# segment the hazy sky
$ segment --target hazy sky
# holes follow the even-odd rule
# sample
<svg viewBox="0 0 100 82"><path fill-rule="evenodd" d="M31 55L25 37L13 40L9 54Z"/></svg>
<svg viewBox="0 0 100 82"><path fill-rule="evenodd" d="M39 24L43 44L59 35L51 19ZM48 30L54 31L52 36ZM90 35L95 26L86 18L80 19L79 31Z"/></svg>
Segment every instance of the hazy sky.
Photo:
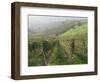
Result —
<svg viewBox="0 0 100 82"><path fill-rule="evenodd" d="M60 17L54 16L56 17L52 16L29 16L29 28L37 29L38 28L42 28L48 24L48 23L52 23L66 20L68 18L64 17Z"/></svg>
<svg viewBox="0 0 100 82"><path fill-rule="evenodd" d="M85 19L87 18L75 17L69 17L65 16L67 17L63 16L40 16L36 15L38 16L33 15L29 16L29 28L28 26L29 30L32 30L38 32L43 31L47 28L53 28L48 25L52 25L56 23L57 26L57 21L59 23L60 22L71 20L76 20ZM58 24L58 25L59 25L60 24Z"/></svg>

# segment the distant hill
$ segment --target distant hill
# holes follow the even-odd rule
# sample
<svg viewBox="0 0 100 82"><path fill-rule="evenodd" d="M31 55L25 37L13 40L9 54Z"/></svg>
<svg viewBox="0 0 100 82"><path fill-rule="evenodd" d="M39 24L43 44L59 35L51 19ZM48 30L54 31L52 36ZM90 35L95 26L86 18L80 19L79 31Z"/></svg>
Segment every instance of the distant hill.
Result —
<svg viewBox="0 0 100 82"><path fill-rule="evenodd" d="M35 30L29 29L28 32L29 36L33 36L42 35L58 35L65 32L66 31L77 26L81 26L80 25L87 22L87 20L86 19L82 20L84 19L78 19L76 20L68 20L60 22L56 22L50 23L47 25L43 27L46 29L38 29L37 31Z"/></svg>

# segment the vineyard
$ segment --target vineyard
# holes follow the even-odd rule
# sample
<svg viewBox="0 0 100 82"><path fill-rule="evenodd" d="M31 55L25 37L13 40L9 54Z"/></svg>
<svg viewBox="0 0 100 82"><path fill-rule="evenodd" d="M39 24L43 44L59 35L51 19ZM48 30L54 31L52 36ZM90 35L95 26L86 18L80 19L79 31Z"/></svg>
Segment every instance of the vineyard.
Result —
<svg viewBox="0 0 100 82"><path fill-rule="evenodd" d="M71 28L64 32L59 34L47 35L48 36L38 35L33 37L29 37L28 40L28 66L46 66L59 65L63 65L80 64L87 64L88 62L87 57L88 59L87 54L87 42L88 44L87 39L87 23L83 23L81 24L77 26L77 25L72 28Z"/></svg>

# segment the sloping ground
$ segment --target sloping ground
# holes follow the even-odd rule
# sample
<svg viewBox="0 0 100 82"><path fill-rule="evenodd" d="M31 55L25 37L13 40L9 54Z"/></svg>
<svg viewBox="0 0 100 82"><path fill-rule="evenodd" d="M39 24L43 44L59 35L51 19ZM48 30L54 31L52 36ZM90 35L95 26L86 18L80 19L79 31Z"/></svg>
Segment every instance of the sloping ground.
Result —
<svg viewBox="0 0 100 82"><path fill-rule="evenodd" d="M82 24L82 25L77 27L77 26L73 28L72 28L65 32L60 35L59 36L60 40L61 38L64 39L72 39L70 38L74 39L85 38L87 38L87 29L88 31L87 24L86 23ZM80 36L80 37L79 38L79 36Z"/></svg>
<svg viewBox="0 0 100 82"><path fill-rule="evenodd" d="M61 46L62 46L65 51L65 53L67 56L69 60L69 64L73 63L76 64L83 64L87 63L87 38L88 40L87 35L87 29L88 31L87 24L85 23L77 27L75 27L67 31L60 35L59 36L59 41L61 42L59 42Z"/></svg>
<svg viewBox="0 0 100 82"><path fill-rule="evenodd" d="M79 26L72 27L72 28L65 32L57 36L43 36L45 37L41 36L33 37L29 38L28 45L28 52L29 50L28 55L29 53L28 58L28 65L31 66L37 66L54 65L60 65L77 64L85 64L89 63L87 61L87 25L88 24L84 23Z"/></svg>

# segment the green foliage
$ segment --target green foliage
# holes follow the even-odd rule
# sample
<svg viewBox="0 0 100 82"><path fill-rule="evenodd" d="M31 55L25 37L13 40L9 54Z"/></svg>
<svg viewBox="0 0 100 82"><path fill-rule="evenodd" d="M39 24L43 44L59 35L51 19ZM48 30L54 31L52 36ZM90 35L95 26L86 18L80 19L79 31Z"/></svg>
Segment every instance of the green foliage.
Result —
<svg viewBox="0 0 100 82"><path fill-rule="evenodd" d="M85 23L83 24L78 24L81 26L76 26L63 33L56 36L43 36L29 37L28 42L28 65L31 66L36 66L53 65L60 65L77 64L84 64L88 63L87 60L87 24Z"/></svg>
<svg viewBox="0 0 100 82"><path fill-rule="evenodd" d="M84 33L82 34L87 33L87 24L84 24L78 27L75 27L64 33L59 36L76 36L78 33L78 35Z"/></svg>

